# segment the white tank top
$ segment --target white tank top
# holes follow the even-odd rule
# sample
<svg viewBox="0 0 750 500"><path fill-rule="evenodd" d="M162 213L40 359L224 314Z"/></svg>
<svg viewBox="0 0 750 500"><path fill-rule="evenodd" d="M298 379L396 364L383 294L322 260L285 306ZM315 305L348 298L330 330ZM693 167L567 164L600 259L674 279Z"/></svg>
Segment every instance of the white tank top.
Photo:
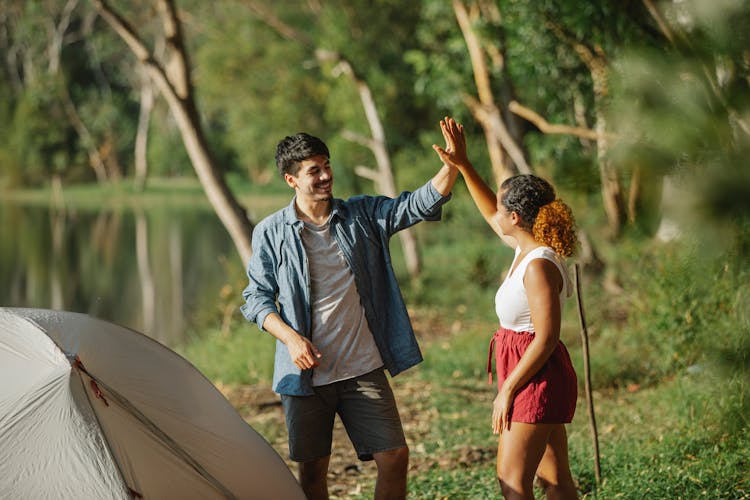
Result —
<svg viewBox="0 0 750 500"><path fill-rule="evenodd" d="M503 282L496 293L495 302L496 311L501 326L510 330L534 332L526 291L523 280L527 266L532 260L540 258L552 261L557 267L563 279L563 285L560 295L561 306L565 298L572 294L572 286L563 259L550 248L542 246L534 249L528 253L513 271ZM520 253L520 247L517 246L511 270Z"/></svg>

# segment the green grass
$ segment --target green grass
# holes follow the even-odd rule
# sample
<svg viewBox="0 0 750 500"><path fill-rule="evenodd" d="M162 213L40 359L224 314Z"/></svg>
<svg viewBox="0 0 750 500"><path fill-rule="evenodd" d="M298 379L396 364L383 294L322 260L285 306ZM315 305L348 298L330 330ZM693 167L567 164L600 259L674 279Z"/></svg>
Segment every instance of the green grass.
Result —
<svg viewBox="0 0 750 500"><path fill-rule="evenodd" d="M115 209L182 208L212 210L211 206L199 181L195 177L175 178L156 178L150 178L144 190L137 190L131 179L99 185L95 184L66 185L59 189L53 189L51 185L41 188L21 188L5 189L0 186L0 201L47 206L51 204L56 206L86 210ZM288 190L278 182L268 186L252 185L231 175L228 180L238 201L250 209L250 217L256 222L263 216L288 203L290 198Z"/></svg>
<svg viewBox="0 0 750 500"><path fill-rule="evenodd" d="M750 499L750 400L747 393L750 388L750 270L743 259L729 255L700 253L692 243L662 246L632 239L621 242L616 250L607 247L610 268L622 290L614 294L603 285L604 276L585 276L582 293L589 327L593 386L601 455L602 484L597 486L594 474L592 440L584 396L581 391L576 417L568 427L572 469L583 497L609 499L673 498ZM451 217L441 224L423 225L418 235L423 244L425 268L420 281L403 286L408 303L422 320L426 317L449 333L437 337L427 331L421 341L426 361L394 380L396 386L418 381L426 394L416 394L419 414L431 416L430 428L411 442L412 456L426 466L410 476L411 498L497 498L494 464L496 441L488 426L494 388L488 385L485 370L487 342L494 328L493 296L500 276L509 261L509 251L498 249L496 240L472 227L461 229L461 217ZM271 371L273 341L235 317L226 336L213 330L187 347L184 354L212 379L226 383L268 383ZM575 301L567 302L562 337L570 351L583 388L583 363ZM278 438L279 428L258 429L270 439ZM373 492L366 487L358 498L369 498Z"/></svg>
<svg viewBox="0 0 750 500"><path fill-rule="evenodd" d="M665 245L632 233L612 243L590 227L589 233L607 264L606 274L583 276L583 298L588 326L603 481L598 487L594 476L591 434L583 394L574 421L568 426L571 463L582 497L603 499L686 498L750 499L750 335L750 265L747 257L700 245L706 238ZM424 466L410 476L411 498L496 498L498 493L494 475L495 438L489 430L490 407L494 393L485 373L487 343L495 325L493 295L512 257L479 218L465 196L458 196L446 209L443 222L421 224L415 228L422 250L423 273L413 283L406 278L397 237L392 244L394 260L408 305L430 330L437 324L444 333L420 332L425 362L395 379L394 385L423 387L423 394L413 394L418 412L409 419L430 418L429 427L411 438L412 456ZM178 350L218 385L270 384L275 340L244 321L236 311L244 281L244 270L236 268L236 279L212 308L195 314L199 319L190 341ZM103 187L67 186L62 195L77 208L185 204L211 209L196 181L153 180L142 194L123 184ZM235 190L243 203L252 203L254 220L288 202L290 193L242 184ZM583 385L583 363L575 301L567 301L562 332ZM52 190L7 192L2 195L27 203L49 203ZM272 442L285 430L269 423L255 429ZM597 215L585 212L586 201L578 200L584 226ZM371 498L372 489L364 488L359 498Z"/></svg>
<svg viewBox="0 0 750 500"><path fill-rule="evenodd" d="M177 349L182 356L188 359L208 378L218 384L235 385L246 384L269 383L272 375L275 344L275 340L269 334L259 331L257 326L246 324L226 332L216 329L211 329L202 333L200 338Z"/></svg>

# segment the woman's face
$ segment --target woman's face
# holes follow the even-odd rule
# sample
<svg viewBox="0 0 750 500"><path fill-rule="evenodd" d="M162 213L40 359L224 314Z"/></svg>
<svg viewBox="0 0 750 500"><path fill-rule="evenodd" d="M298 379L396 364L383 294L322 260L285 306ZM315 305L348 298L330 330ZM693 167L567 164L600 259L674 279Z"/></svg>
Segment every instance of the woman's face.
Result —
<svg viewBox="0 0 750 500"><path fill-rule="evenodd" d="M512 215L513 212L509 211L502 203L502 198L504 191L497 196L497 209L496 216L497 222L504 235L510 235L514 228L514 225Z"/></svg>

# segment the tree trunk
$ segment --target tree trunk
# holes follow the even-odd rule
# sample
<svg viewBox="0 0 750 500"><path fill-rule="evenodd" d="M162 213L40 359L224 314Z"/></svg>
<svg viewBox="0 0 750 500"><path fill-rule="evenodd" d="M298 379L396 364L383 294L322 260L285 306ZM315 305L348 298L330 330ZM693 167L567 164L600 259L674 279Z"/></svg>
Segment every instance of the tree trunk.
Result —
<svg viewBox="0 0 750 500"><path fill-rule="evenodd" d="M139 279L141 284L142 314L142 331L152 337L163 342L163 335L155 330L156 318L156 289L150 263L148 236L148 226L146 218L141 211L137 211L135 215L135 232L136 254Z"/></svg>
<svg viewBox="0 0 750 500"><path fill-rule="evenodd" d="M81 145L86 149L89 159L89 164L94 171L98 183L102 184L108 181L108 177L107 170L99 150L96 148L94 138L81 118L66 86L62 86L62 93L63 107L69 121L81 140Z"/></svg>
<svg viewBox="0 0 750 500"><path fill-rule="evenodd" d="M62 11L58 24L52 19L50 19L50 42L48 48L48 73L53 75L57 73L59 69L64 37L71 20L72 12L77 7L78 0L68 0Z"/></svg>
<svg viewBox="0 0 750 500"><path fill-rule="evenodd" d="M96 146L94 138L83 121L65 84L62 88L62 100L63 108L71 125L78 135L83 146L87 151L90 165L94 171L98 183L105 183L109 178L102 156ZM71 22L72 14L77 5L78 0L67 0L58 22L53 17L48 20L50 39L47 49L47 71L49 75L55 76L59 73L61 56L65 35Z"/></svg>
<svg viewBox="0 0 750 500"><path fill-rule="evenodd" d="M547 25L557 37L571 46L590 71L593 86L595 123L594 128L596 135L597 158L599 167L603 206L607 217L609 229L612 237L618 237L625 219L625 202L621 185L616 169L609 160L609 136L607 130L606 108L609 94L608 77L608 67L605 55L600 47L591 48L576 39L552 21L548 21Z"/></svg>
<svg viewBox="0 0 750 500"><path fill-rule="evenodd" d="M471 60L478 98L467 95L464 100L474 116L483 128L487 144L495 182L499 186L505 178L518 173L531 173L531 168L526 160L525 154L515 138L510 133L502 115L502 111L495 101L492 88L490 75L481 42L473 27L473 23L479 15L478 6L474 4L471 13L462 0L453 0L453 6L455 15L464 37ZM499 65L504 58L499 56Z"/></svg>
<svg viewBox="0 0 750 500"><path fill-rule="evenodd" d="M285 23L280 19L262 2L249 2L248 5L254 14L281 36L315 51L318 61L335 63L337 69L347 74L353 81L358 91L372 135L372 139L367 139L344 132L344 136L369 148L375 157L378 168L377 172L364 166L354 169L358 174L375 182L376 188L381 194L392 197L396 196L397 192L383 127L370 89L366 81L358 76L351 64L338 53L318 48L306 34ZM407 268L410 277L415 278L420 274L421 267L418 243L413 233L409 228L398 233L401 242Z"/></svg>
<svg viewBox="0 0 750 500"><path fill-rule="evenodd" d="M190 77L190 67L182 36L181 27L173 2L169 0L158 0L158 9L161 16L165 39L168 44L167 64L161 64L148 49L130 25L103 0L91 0L103 19L111 26L130 48L165 98L178 126L188 155L210 203L228 232L244 264L248 262L252 252L251 241L253 227L244 209L232 194L227 185L225 178L213 159L209 150L196 105Z"/></svg>
<svg viewBox="0 0 750 500"><path fill-rule="evenodd" d="M154 91L153 86L148 76L145 71L141 71L140 103L138 123L135 141L134 154L134 184L136 189L141 191L145 188L148 172L148 161L147 157L148 143L148 138L151 114L154 106Z"/></svg>
<svg viewBox="0 0 750 500"><path fill-rule="evenodd" d="M377 172L365 173L365 177L373 179L379 192L390 197L394 197L398 195L386 142L384 128L378 114L376 105L369 87L365 81L357 75L348 61L341 59L340 55L336 54L338 62L338 67L352 79L358 91L372 135L372 139L359 138L350 133L345 133L344 136L368 147L374 154L378 168ZM412 279L416 278L421 270L421 265L418 245L412 229L404 229L398 233L401 242L408 273ZM324 60L332 55L318 50L318 57ZM356 170L361 176L363 172L367 172L367 168L361 167Z"/></svg>
<svg viewBox="0 0 750 500"><path fill-rule="evenodd" d="M608 156L609 150L609 142L606 135L607 121L604 109L608 92L606 70L603 60L599 60L591 67L592 77L594 82L595 114L596 118L595 129L599 136L597 140L597 158L600 172L603 202L608 221L609 229L612 237L618 237L622 228L625 216L623 192L616 168L611 163Z"/></svg>

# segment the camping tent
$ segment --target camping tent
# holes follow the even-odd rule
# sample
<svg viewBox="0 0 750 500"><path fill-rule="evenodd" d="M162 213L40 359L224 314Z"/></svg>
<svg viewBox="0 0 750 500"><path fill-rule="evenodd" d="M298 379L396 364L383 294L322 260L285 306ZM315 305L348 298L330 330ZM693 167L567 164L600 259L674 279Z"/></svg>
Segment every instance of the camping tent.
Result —
<svg viewBox="0 0 750 500"><path fill-rule="evenodd" d="M305 497L289 469L270 445L245 422L215 387L185 359L143 334L83 314L47 310L0 308L0 499L114 499L133 498L156 499L225 498L292 499Z"/></svg>

